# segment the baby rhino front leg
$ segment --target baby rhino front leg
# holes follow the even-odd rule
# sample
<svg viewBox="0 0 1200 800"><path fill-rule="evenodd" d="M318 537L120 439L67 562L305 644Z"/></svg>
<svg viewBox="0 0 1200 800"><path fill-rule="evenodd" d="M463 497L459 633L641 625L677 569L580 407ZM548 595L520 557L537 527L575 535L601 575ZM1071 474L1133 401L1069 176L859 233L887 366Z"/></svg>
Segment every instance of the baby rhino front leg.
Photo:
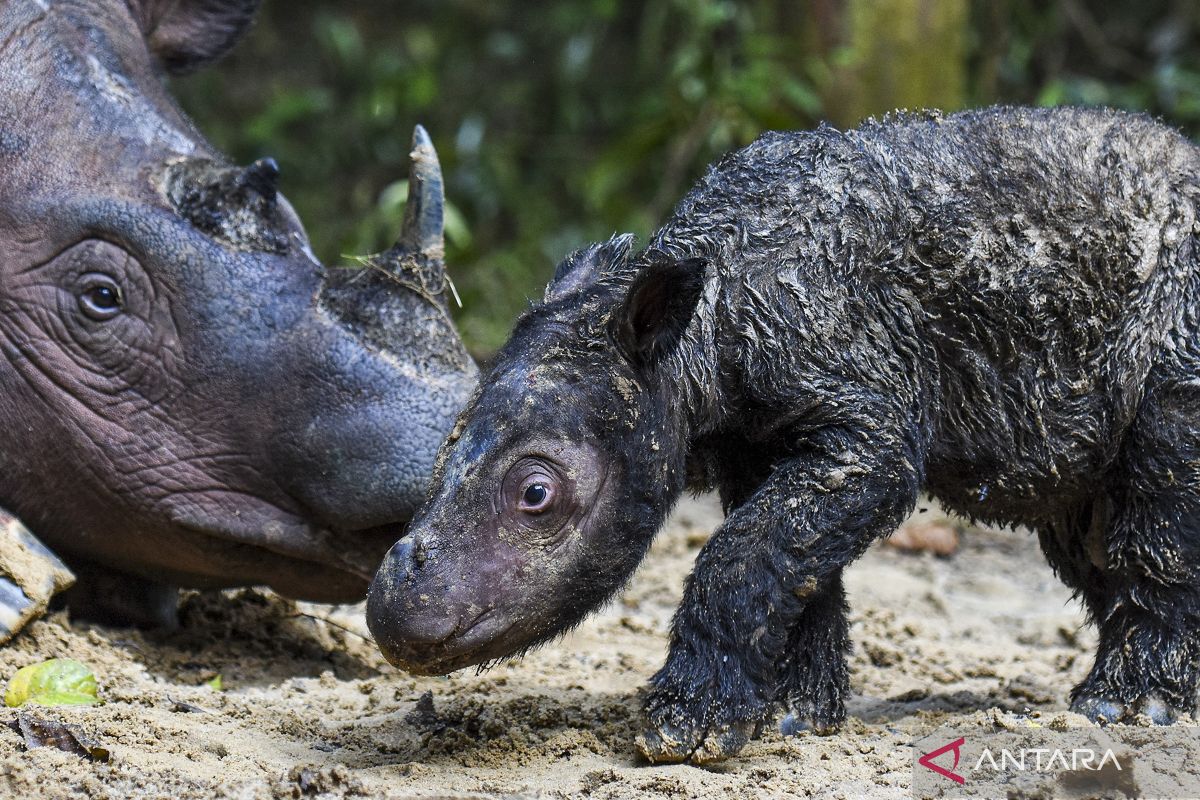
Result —
<svg viewBox="0 0 1200 800"><path fill-rule="evenodd" d="M846 627L840 582L842 568L860 555L873 540L892 531L915 504L919 488L918 459L906 444L908 436L866 436L842 429L824 432L812 453L780 463L746 502L734 509L700 553L674 621L667 662L654 678L645 705L649 726L637 744L651 762L712 762L735 754L771 715L786 694L816 723L825 729L840 722L844 713ZM789 644L820 649L824 652L790 653ZM797 626L820 628L835 635L808 635Z"/></svg>
<svg viewBox="0 0 1200 800"><path fill-rule="evenodd" d="M16 517L0 509L0 643L6 642L32 620L44 613L52 596L72 585L74 576L61 561L38 540L30 532Z"/></svg>

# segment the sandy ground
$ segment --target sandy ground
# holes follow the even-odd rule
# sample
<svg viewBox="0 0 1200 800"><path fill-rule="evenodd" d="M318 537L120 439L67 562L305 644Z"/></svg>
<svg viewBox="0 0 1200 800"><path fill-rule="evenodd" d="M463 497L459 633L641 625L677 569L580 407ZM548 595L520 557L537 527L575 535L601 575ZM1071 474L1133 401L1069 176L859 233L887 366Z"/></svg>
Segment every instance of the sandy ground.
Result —
<svg viewBox="0 0 1200 800"><path fill-rule="evenodd" d="M875 547L847 574L854 619L853 696L848 724L835 736L785 738L771 731L736 759L712 769L647 765L634 754L640 688L663 659L669 620L696 552L721 519L711 498L684 502L620 601L553 646L479 676L469 671L438 679L415 679L390 668L363 638L305 615L320 615L365 634L360 607L299 606L258 590L191 595L184 604L182 630L158 635L69 623L62 613L36 623L0 654L0 676L7 678L23 664L64 655L94 667L106 704L96 708L42 710L38 715L74 721L111 751L109 764L92 763L48 747L27 751L17 733L0 726L0 795L15 797L177 797L181 798L454 797L909 797L913 739L945 721L982 725L1030 713L1046 721L1064 713L1067 689L1088 669L1094 636L1026 533L971 529L950 560ZM204 685L219 673L224 692Z"/></svg>

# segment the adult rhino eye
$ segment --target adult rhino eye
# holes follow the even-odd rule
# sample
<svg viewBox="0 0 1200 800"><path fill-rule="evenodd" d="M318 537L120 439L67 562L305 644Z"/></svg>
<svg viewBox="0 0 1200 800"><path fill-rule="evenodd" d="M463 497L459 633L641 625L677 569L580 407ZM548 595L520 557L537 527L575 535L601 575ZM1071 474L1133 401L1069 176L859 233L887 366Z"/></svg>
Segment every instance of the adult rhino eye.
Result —
<svg viewBox="0 0 1200 800"><path fill-rule="evenodd" d="M80 308L85 315L97 321L102 321L111 319L120 313L123 305L123 300L120 288L110 277L98 275L87 276L82 286L78 298Z"/></svg>
<svg viewBox="0 0 1200 800"><path fill-rule="evenodd" d="M549 507L553 493L549 485L541 482L535 482L526 486L521 496L520 510L527 513L535 514L543 512Z"/></svg>

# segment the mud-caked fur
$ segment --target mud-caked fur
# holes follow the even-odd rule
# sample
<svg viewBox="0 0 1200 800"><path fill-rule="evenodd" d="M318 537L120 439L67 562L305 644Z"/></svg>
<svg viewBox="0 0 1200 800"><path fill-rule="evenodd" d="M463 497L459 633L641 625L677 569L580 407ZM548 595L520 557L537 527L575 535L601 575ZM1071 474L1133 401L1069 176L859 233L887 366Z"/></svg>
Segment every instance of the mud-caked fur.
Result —
<svg viewBox="0 0 1200 800"><path fill-rule="evenodd" d="M673 624L669 654L646 699L649 727L638 744L651 760L714 760L734 753L781 704L820 731L843 720L849 640L841 572L873 542L897 528L924 489L971 518L1034 528L1054 569L1081 598L1101 634L1095 667L1071 695L1073 707L1096 719L1124 719L1143 712L1159 723L1194 710L1200 633L1200 289L1196 247L1200 152L1179 134L1143 116L1100 110L995 108L952 115L897 116L854 129L768 134L713 166L641 253L601 265L585 280L562 269L547 302L522 319L494 374L537 368L583 376L547 410L535 403L509 425L584 416L655 422L619 437L592 429L592 439L622 447L604 453L636 481L656 481L656 511L624 531L625 548L638 555L684 485L667 465L685 462L690 489L718 489L728 516L700 553ZM619 586L625 574L592 574L606 589L589 591L588 602ZM638 390L624 395L609 388L610 375L628 375ZM614 501L648 487L621 482ZM467 418L489 397L486 386Z"/></svg>

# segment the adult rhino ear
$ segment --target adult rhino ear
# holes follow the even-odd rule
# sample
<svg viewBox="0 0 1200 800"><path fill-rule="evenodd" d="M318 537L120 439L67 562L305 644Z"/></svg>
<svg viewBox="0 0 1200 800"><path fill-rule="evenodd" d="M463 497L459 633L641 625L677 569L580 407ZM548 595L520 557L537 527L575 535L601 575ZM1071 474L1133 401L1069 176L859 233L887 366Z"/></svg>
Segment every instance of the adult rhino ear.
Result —
<svg viewBox="0 0 1200 800"><path fill-rule="evenodd" d="M694 315L703 292L706 261L698 258L675 260L662 256L651 260L636 275L623 302L612 319L613 336L620 350L634 363L641 366L652 366L675 349Z"/></svg>
<svg viewBox="0 0 1200 800"><path fill-rule="evenodd" d="M189 72L212 62L226 54L247 31L262 0L126 0L145 37L150 50L168 72L178 74Z"/></svg>
<svg viewBox="0 0 1200 800"><path fill-rule="evenodd" d="M547 302L555 300L588 286L606 272L626 265L635 237L632 233L612 236L608 241L577 250L562 261L557 267L553 278L545 289L545 298Z"/></svg>

